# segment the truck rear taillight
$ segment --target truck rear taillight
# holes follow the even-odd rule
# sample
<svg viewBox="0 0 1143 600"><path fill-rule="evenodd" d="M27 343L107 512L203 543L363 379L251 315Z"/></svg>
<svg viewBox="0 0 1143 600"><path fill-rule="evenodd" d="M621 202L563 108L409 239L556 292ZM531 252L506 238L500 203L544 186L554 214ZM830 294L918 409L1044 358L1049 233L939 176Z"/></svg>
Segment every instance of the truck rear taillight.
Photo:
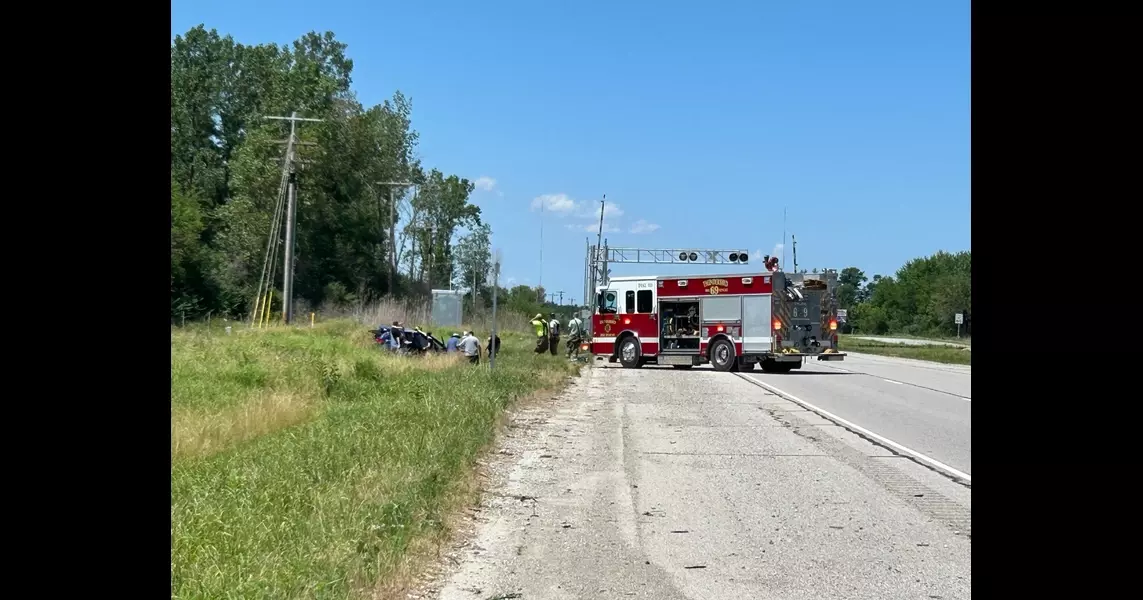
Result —
<svg viewBox="0 0 1143 600"><path fill-rule="evenodd" d="M772 324L774 331L778 331L782 329L782 324L780 320L775 319Z"/></svg>
<svg viewBox="0 0 1143 600"><path fill-rule="evenodd" d="M829 329L832 331L836 331L838 325L836 320L831 319L829 323Z"/></svg>
<svg viewBox="0 0 1143 600"><path fill-rule="evenodd" d="M715 328L717 332L721 332L725 331L725 327L723 325L719 325Z"/></svg>

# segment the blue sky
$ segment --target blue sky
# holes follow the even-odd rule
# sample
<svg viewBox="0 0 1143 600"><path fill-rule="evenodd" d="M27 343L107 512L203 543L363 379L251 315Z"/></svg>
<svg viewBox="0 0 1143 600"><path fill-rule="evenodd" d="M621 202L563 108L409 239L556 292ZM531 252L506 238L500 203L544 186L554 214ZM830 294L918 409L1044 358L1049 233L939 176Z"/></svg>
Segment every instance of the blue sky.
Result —
<svg viewBox="0 0 1143 600"><path fill-rule="evenodd" d="M537 284L581 300L585 238L596 234L599 198L607 194L606 237L612 246L661 248L690 247L773 252L783 241L783 208L787 208L787 230L797 236L799 267L861 267L868 273L890 274L911 257L970 249L970 3L966 0L684 2L668 1L357 1L173 0L172 37L200 23L245 43L288 43L309 30L331 30L345 43L355 64L353 84L363 104L378 104L398 89L411 97L423 164L481 182L472 201L481 206L503 256L502 282ZM711 268L616 265L613 274L710 272ZM544 202L542 271L540 258L540 203Z"/></svg>

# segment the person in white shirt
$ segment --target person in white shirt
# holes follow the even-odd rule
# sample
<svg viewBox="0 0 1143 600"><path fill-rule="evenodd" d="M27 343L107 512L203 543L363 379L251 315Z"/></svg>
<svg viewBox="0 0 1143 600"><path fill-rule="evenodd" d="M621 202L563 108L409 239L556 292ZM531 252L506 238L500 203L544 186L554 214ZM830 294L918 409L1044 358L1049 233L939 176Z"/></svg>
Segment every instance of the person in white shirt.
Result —
<svg viewBox="0 0 1143 600"><path fill-rule="evenodd" d="M471 364L479 364L480 354L481 350L478 338L470 331L464 334L458 345Z"/></svg>
<svg viewBox="0 0 1143 600"><path fill-rule="evenodd" d="M553 311L550 315L550 322L548 323L549 333L549 348L552 356L556 356L558 351L558 347L560 336L560 323L556 315Z"/></svg>
<svg viewBox="0 0 1143 600"><path fill-rule="evenodd" d="M580 346L583 340L584 330L583 323L578 316L574 314L568 325L568 330L569 336L567 344L567 354L569 359L573 357L577 358L580 350Z"/></svg>

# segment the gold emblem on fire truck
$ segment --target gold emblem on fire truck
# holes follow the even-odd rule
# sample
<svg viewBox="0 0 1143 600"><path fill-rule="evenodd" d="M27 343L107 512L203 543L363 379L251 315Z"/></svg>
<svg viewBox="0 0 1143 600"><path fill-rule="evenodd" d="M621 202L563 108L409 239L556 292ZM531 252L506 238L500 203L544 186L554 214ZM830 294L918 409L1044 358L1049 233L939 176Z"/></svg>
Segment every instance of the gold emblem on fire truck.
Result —
<svg viewBox="0 0 1143 600"><path fill-rule="evenodd" d="M611 323L605 323L604 325L604 329L605 333L610 333L611 329Z"/></svg>
<svg viewBox="0 0 1143 600"><path fill-rule="evenodd" d="M721 293L726 293L728 290L728 281L724 279L709 279L702 282L703 287L706 288L707 293L711 295L717 295Z"/></svg>

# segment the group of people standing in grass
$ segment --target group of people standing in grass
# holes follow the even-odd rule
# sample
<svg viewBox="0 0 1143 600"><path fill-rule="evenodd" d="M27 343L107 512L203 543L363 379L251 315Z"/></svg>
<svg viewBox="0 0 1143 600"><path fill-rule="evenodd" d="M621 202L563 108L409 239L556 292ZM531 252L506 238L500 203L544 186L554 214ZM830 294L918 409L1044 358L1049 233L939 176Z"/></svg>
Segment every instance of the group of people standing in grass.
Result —
<svg viewBox="0 0 1143 600"><path fill-rule="evenodd" d="M481 349L481 345L479 340L473 331L466 331L462 334L452 333L446 345L446 352L463 352L466 358L473 364L479 364ZM494 339L490 334L487 346L487 352L489 357L499 352L500 338L497 334Z"/></svg>
<svg viewBox="0 0 1143 600"><path fill-rule="evenodd" d="M549 314L550 320L544 320L542 313L538 313L530 322L537 337L535 352L539 355L549 351L552 356L557 355L561 333L561 324L555 312ZM581 342L583 341L584 329L583 322L574 314L568 322L568 339L566 344L567 358L578 358Z"/></svg>

